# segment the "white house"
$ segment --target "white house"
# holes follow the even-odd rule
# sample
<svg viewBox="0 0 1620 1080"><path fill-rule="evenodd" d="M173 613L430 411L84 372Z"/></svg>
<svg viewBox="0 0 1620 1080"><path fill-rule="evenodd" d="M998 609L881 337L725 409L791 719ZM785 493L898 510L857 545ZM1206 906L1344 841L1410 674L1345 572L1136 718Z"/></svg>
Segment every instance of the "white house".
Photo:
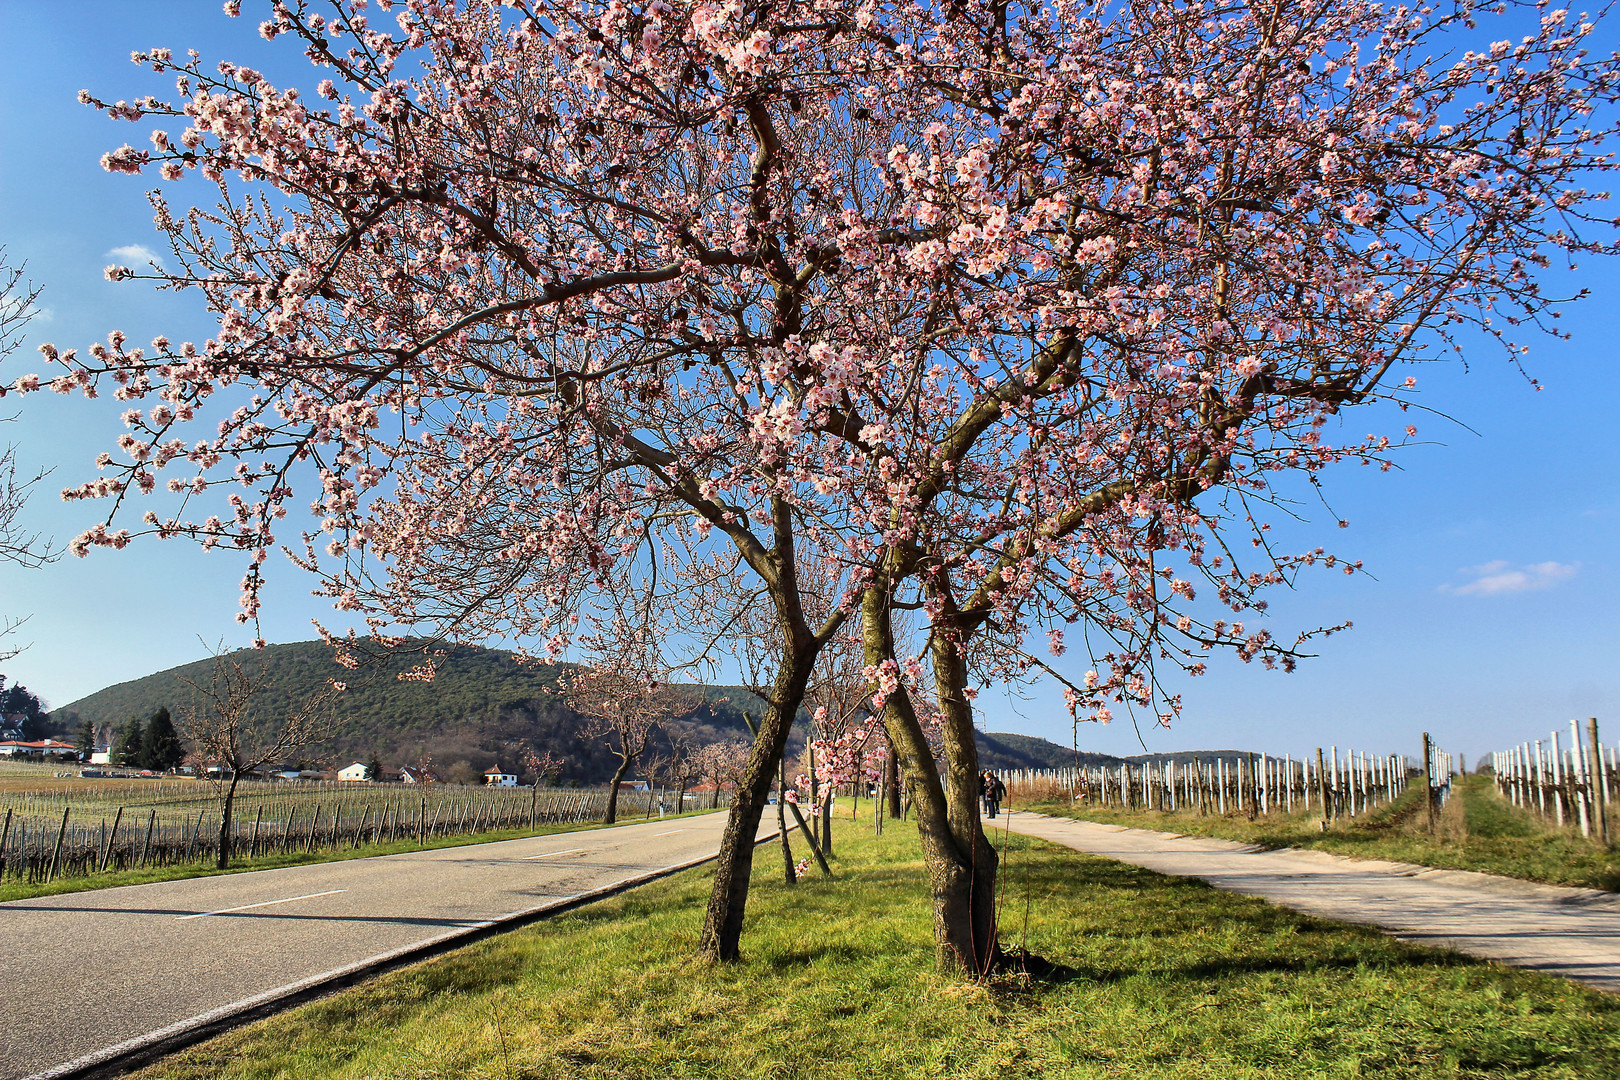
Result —
<svg viewBox="0 0 1620 1080"><path fill-rule="evenodd" d="M367 764L360 762L356 762L338 771L337 776L338 780L356 782L369 780Z"/></svg>
<svg viewBox="0 0 1620 1080"><path fill-rule="evenodd" d="M517 786L518 775L503 772L498 765L491 768L484 773L486 785L492 786L511 787Z"/></svg>
<svg viewBox="0 0 1620 1080"><path fill-rule="evenodd" d="M38 754L44 756L56 756L77 755L78 749L77 744L62 742L48 738L35 741L13 740L0 741L0 755Z"/></svg>

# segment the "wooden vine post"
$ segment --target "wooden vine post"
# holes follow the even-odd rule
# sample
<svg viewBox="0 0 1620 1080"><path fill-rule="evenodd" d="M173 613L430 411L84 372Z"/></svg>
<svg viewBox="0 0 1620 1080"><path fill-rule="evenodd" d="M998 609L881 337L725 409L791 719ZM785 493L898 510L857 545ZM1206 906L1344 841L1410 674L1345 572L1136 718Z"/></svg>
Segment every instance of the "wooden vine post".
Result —
<svg viewBox="0 0 1620 1080"><path fill-rule="evenodd" d="M1316 774L1318 793L1322 812L1321 827L1322 831L1326 831L1332 820L1332 809L1329 799L1328 786L1323 751L1319 746L1316 750Z"/></svg>
<svg viewBox="0 0 1620 1080"><path fill-rule="evenodd" d="M1588 787L1592 794L1593 811L1597 821L1599 839L1606 848L1610 845L1607 808L1607 778L1596 718L1592 716L1588 722L1588 738L1590 747Z"/></svg>
<svg viewBox="0 0 1620 1080"><path fill-rule="evenodd" d="M111 853L115 845L118 831L125 808L121 806L117 810L114 823L100 856L98 868L98 872L104 872L107 868Z"/></svg>
<svg viewBox="0 0 1620 1080"><path fill-rule="evenodd" d="M64 807L62 820L54 847L48 873L46 879L47 884L53 880L57 872L69 817L70 807Z"/></svg>
<svg viewBox="0 0 1620 1080"><path fill-rule="evenodd" d="M1424 794L1426 809L1426 819L1428 831L1432 836L1437 830L1437 811L1433 781L1433 746L1429 733L1424 732L1422 736L1423 744L1424 776Z"/></svg>

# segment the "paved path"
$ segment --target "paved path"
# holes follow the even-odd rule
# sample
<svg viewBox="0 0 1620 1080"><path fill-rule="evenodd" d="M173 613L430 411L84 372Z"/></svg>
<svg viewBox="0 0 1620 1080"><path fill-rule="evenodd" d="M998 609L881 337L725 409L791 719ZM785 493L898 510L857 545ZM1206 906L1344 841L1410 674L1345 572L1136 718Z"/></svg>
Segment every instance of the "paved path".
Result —
<svg viewBox="0 0 1620 1080"><path fill-rule="evenodd" d="M1267 851L1241 843L1015 812L994 824L1078 850L1168 874L1201 879L1218 888L1256 896L1311 915L1378 926L1403 939L1571 978L1606 991L1620 993L1620 896L1593 890L1540 885L1492 875L1431 869L1400 863L1350 859L1321 852L1293 849Z"/></svg>
<svg viewBox="0 0 1620 1080"><path fill-rule="evenodd" d="M125 887L0 903L0 1077L11 1078L52 1071L72 1061L132 1041L258 1000L273 1000L295 984L312 985L345 968L364 969L383 958L475 932L488 923L568 903L584 894L665 869L704 860L717 853L726 813L524 839L297 867Z"/></svg>

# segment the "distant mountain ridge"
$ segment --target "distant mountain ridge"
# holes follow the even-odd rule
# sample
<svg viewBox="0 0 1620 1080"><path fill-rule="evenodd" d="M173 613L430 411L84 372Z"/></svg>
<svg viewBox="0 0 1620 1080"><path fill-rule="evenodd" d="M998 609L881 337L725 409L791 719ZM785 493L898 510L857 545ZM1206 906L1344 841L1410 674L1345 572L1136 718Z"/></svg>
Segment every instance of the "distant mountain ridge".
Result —
<svg viewBox="0 0 1620 1080"><path fill-rule="evenodd" d="M558 678L570 665L521 664L510 651L458 645L440 663L433 682L400 681L397 676L416 662L405 656L355 672L335 663L330 645L308 640L230 654L245 665L263 664L270 683L253 704L255 711L286 714L333 678L347 685L338 702L339 720L329 741L310 750L308 758L339 764L367 760L376 753L390 769L430 756L441 769L463 761L478 774L494 763L517 769L522 746L561 755L568 761L561 779L590 782L607 778L612 766L604 743L579 737L580 719L555 692ZM86 718L100 729L166 706L178 714L199 697L188 682L206 686L214 660L204 659L102 689L56 710L52 718L75 729ZM734 686L706 686L707 707L670 725L700 743L749 738L742 712L760 713L763 704L747 689ZM989 769L1056 768L1074 765L1075 751L1044 739L1011 733L979 733L980 763ZM1082 763L1099 764L1103 755L1081 754ZM791 752L802 742L802 725L796 725Z"/></svg>

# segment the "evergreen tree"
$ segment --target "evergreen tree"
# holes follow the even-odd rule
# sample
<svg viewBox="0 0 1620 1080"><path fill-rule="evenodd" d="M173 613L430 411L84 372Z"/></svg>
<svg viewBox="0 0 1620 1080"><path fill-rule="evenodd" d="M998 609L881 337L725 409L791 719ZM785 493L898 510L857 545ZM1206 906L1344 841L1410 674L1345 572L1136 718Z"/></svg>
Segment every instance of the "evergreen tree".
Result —
<svg viewBox="0 0 1620 1080"><path fill-rule="evenodd" d="M114 743L111 759L114 764L124 766L141 767L141 758L144 739L143 725L138 717L130 717L119 730Z"/></svg>
<svg viewBox="0 0 1620 1080"><path fill-rule="evenodd" d="M384 774L384 767L379 754L373 752L366 766L366 779L370 781L382 781Z"/></svg>
<svg viewBox="0 0 1620 1080"><path fill-rule="evenodd" d="M139 764L143 768L158 771L167 771L179 765L184 758L185 752L167 707L160 707L148 720L141 743Z"/></svg>
<svg viewBox="0 0 1620 1080"><path fill-rule="evenodd" d="M93 723L86 719L81 722L76 739L76 745L81 761L90 762L95 746L95 735Z"/></svg>
<svg viewBox="0 0 1620 1080"><path fill-rule="evenodd" d="M38 696L28 691L22 684L13 683L0 694L0 714L7 716L21 715L24 719L21 726L23 739L38 740L48 736L52 729L45 704Z"/></svg>

